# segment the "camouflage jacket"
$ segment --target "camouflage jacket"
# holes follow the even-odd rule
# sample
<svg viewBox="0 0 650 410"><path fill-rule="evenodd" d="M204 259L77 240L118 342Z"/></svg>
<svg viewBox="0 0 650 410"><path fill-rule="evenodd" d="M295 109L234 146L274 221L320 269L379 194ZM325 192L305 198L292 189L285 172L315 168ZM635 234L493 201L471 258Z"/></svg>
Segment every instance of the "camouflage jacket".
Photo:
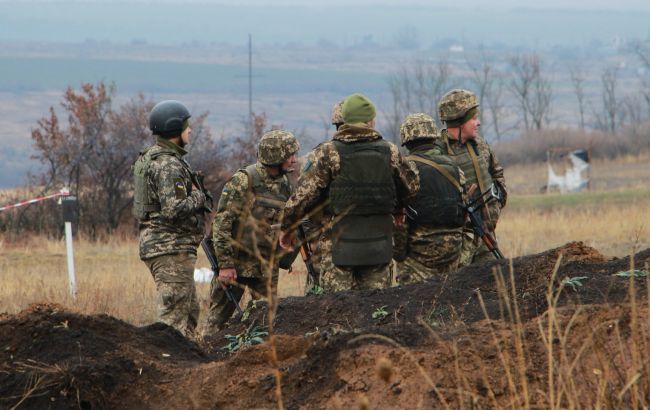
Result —
<svg viewBox="0 0 650 410"><path fill-rule="evenodd" d="M305 165L294 192L287 202L284 212L283 231L295 225L307 215L324 207L330 183L336 178L340 171L340 156L333 142L329 141L316 147L311 158ZM407 201L415 195L419 188L419 180L417 172L413 164L403 158L395 144L390 144L390 150L391 154L390 163L396 188L398 208L403 207ZM367 127L344 124L334 136L334 140L350 143L357 141L371 141L381 139L381 135L373 129Z"/></svg>
<svg viewBox="0 0 650 410"><path fill-rule="evenodd" d="M181 159L187 152L179 146L163 138L157 138L157 143L148 149L151 153L160 153L150 163L146 175L146 181L151 202L159 204L161 210L148 213L148 218L139 221L140 239L139 251L141 260L163 255L184 252L195 253L204 233L204 215L206 203L206 197L204 193L193 188L193 182L192 171L187 162Z"/></svg>
<svg viewBox="0 0 650 410"><path fill-rule="evenodd" d="M220 198L212 228L215 251L221 268L236 268L238 276L249 277L266 276L261 273L259 260L243 251L237 246L239 243L236 237L235 228L244 229L258 229L254 224L248 225L253 199L250 194L248 177L243 169L234 174L224 187ZM255 167L267 189L273 196L281 196L283 192L290 192L291 188L287 175L273 176L269 175L262 163L256 162ZM269 216L272 220L261 221L266 225L279 222L280 215Z"/></svg>

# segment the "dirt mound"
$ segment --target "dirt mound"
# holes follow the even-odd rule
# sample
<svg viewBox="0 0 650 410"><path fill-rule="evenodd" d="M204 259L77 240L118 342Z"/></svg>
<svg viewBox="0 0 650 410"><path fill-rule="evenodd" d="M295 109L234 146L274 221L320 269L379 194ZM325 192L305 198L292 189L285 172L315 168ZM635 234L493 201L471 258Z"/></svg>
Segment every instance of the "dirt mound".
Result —
<svg viewBox="0 0 650 410"><path fill-rule="evenodd" d="M425 283L376 291L347 292L281 300L274 319L275 344L265 343L230 353L223 350L225 334L240 335L251 329L268 325L266 304L249 305L245 319L233 319L226 330L199 346L162 323L139 328L107 316L83 316L52 305L36 305L17 315L0 317L0 407L28 408L224 408L277 408L276 363L282 378L281 391L286 408L407 408L533 406L549 407L553 396L548 389L548 357L559 360L555 372L561 380L583 380L582 385L566 387L587 406L600 398L593 391L604 391L601 402L620 408L639 389L628 387L634 362L641 366L635 380L649 387L650 351L639 351L638 346L650 346L644 338L650 330L635 331L639 323L647 325L647 278L630 276L630 258L606 260L599 252L581 243L573 243L532 256L468 267ZM650 263L650 248L635 255L635 267L647 270ZM561 308L547 312L549 285L553 277L552 296ZM637 304L629 305L630 285L635 284Z"/></svg>
<svg viewBox="0 0 650 410"><path fill-rule="evenodd" d="M86 316L68 312L55 305L35 305L13 317L6 317L0 324L0 407L16 403L25 396L30 396L24 404L34 408L94 408L101 407L112 397L116 397L132 383L159 383L161 375L167 373L169 367L182 366L186 363L208 362L209 358L196 344L187 340L179 333L166 325L156 324L139 328L105 315Z"/></svg>
<svg viewBox="0 0 650 410"><path fill-rule="evenodd" d="M276 309L274 329L280 334L301 335L324 331L336 333L341 330L351 331L401 323L415 323L422 319L434 327L446 327L478 321L486 318L501 319L509 315L504 305L515 301L523 321L544 313L547 307L547 295L552 276L554 293L561 289L557 305L625 302L628 298L629 281L614 274L630 269L630 257L609 261L596 250L579 242L575 242L538 254L514 259L510 268L508 261L496 261L466 267L443 277L432 279L424 283L373 291L350 291L317 296L285 298ZM215 347L223 345L223 336L227 334L239 334L253 323L263 326L267 320L266 305L249 306L245 321L233 319L229 326L209 342ZM650 256L650 249L635 255L636 266L642 266ZM514 278L515 298L513 298L511 277ZM648 295L639 291L640 299ZM555 265L560 262L555 276Z"/></svg>

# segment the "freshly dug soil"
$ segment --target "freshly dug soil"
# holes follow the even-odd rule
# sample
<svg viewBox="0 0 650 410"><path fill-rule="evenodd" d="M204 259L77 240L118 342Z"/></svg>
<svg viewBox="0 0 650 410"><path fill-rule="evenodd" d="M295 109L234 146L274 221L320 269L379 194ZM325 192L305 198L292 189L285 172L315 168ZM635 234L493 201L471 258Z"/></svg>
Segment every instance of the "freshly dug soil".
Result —
<svg viewBox="0 0 650 410"><path fill-rule="evenodd" d="M581 357L573 366L571 375L581 382L572 393L586 407L593 403L604 375L622 375L606 382L608 398L624 407L632 388L619 396L636 357L650 357L649 327L637 332L639 324L648 326L647 277L632 278L615 275L630 270L630 258L607 260L599 252L581 243L570 243L562 247L526 257L471 266L424 283L376 291L361 291L282 299L276 309L273 326L275 341L247 347L233 353L221 349L229 342L223 336L243 334L247 329L268 328L266 303L248 307L245 321L235 317L220 334L197 345L166 325L158 324L138 328L108 316L86 316L70 312L57 305L35 305L17 315L0 316L0 408L111 408L130 409L153 408L184 408L255 409L278 408L279 396L287 409L336 408L488 408L533 405L549 407L548 358ZM545 335L551 315L565 332L549 341ZM650 248L635 255L635 268L647 270L650 263ZM639 385L650 386L646 368L639 378ZM556 301L550 312L548 300Z"/></svg>

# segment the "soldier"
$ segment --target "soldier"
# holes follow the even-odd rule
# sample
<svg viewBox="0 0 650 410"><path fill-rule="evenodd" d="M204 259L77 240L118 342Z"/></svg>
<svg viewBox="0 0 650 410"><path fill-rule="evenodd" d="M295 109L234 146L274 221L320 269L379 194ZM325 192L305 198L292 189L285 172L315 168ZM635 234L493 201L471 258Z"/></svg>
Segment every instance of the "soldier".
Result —
<svg viewBox="0 0 650 410"><path fill-rule="evenodd" d="M315 270L315 277L308 275L305 285L305 295L314 294L318 294L322 292L322 288L320 280L320 264L322 255L320 244L320 235L324 232L323 221L323 208L314 211L304 221L303 225L307 236L310 242L310 248L312 252L310 261ZM331 124L335 126L336 132L344 122L342 115L342 107L345 100L341 100L333 106L331 114ZM304 171L308 170L314 160L314 151L312 151L306 156Z"/></svg>
<svg viewBox="0 0 650 410"><path fill-rule="evenodd" d="M325 293L349 289L373 289L389 287L391 283L390 264L392 257L393 214L404 206L404 201L415 195L419 187L419 183L416 171L410 163L404 160L396 146L384 140L375 129L375 106L368 98L360 94L353 94L345 99L342 109L343 124L338 130L333 139L318 146L314 151L313 162L307 164L296 189L286 204L280 243L286 249L290 249L294 241L294 228L306 214L324 205L324 218L329 228L321 237L320 243L322 255L321 268L322 272L321 283Z"/></svg>
<svg viewBox="0 0 650 410"><path fill-rule="evenodd" d="M438 137L438 131L433 119L428 114L418 113L408 115L400 128L401 145L406 147L410 154L406 159L412 161L418 170L420 181L420 189L408 208L406 223L397 227L396 241L397 283L403 285L422 281L437 274L446 273L457 269L460 261L463 239L463 228L465 217L462 205L465 180L462 172L451 158L439 155L433 155L434 139ZM403 252L397 252L399 242L403 242Z"/></svg>
<svg viewBox="0 0 650 410"><path fill-rule="evenodd" d="M156 285L158 300L158 316L160 321L174 327L187 336L193 336L198 320L199 310L193 276L197 254L196 250L203 236L204 228L204 212L210 212L211 198L202 185L202 180L192 170L189 165L182 157L187 153L184 148L190 141L191 129L189 125L190 112L181 102L168 100L155 105L149 116L149 126L156 139L156 143L140 153L133 167L135 184L134 203L134 215L138 219L140 235L139 249L140 257L150 270Z"/></svg>
<svg viewBox="0 0 650 410"><path fill-rule="evenodd" d="M237 302L241 299L245 287L250 287L254 299L267 295L267 281L270 276L272 295L276 294L280 267L287 269L295 257L295 253L278 261L277 242L277 229L271 226L280 223L282 210L291 193L291 187L287 174L294 171L299 144L295 137L289 131L275 130L264 134L258 144L258 162L237 171L225 185L222 192L213 224L213 243L221 269L211 282L211 300L207 320L203 333L204 337L214 335L228 320L236 308L228 300L219 282L240 284L230 289Z"/></svg>
<svg viewBox="0 0 650 410"><path fill-rule="evenodd" d="M481 212L484 220L489 231L493 233L496 227L501 208L505 206L507 198L507 193L503 169L487 142L479 136L480 121L478 115L479 106L477 98L472 92L461 89L454 89L445 94L441 99L438 105L440 120L445 122L447 128L441 131L441 138L436 139L434 153L441 155L449 155L463 171L469 187L468 192L470 198L479 191L484 193L494 183L500 193L500 201L489 203ZM465 225L463 247L460 266L464 266L476 262L494 259L493 255L479 238L475 237L470 224Z"/></svg>

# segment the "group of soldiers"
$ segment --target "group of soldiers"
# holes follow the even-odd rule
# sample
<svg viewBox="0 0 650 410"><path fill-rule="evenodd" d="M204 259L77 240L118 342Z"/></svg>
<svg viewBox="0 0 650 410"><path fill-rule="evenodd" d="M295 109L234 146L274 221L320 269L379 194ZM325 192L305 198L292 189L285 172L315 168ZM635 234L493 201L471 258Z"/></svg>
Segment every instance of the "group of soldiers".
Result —
<svg viewBox="0 0 650 410"><path fill-rule="evenodd" d="M498 200L486 202L480 211L486 229L493 233L507 197L503 171L487 142L479 136L479 104L473 92L456 88L444 95L439 103L439 118L447 127L439 131L432 117L423 113L409 114L400 127L400 142L409 155L402 154L396 145L385 140L375 128L376 110L372 101L362 94L352 94L334 106L331 123L337 128L331 140L319 144L306 158L297 182L293 185L288 175L296 170L300 145L293 134L283 129L266 132L258 142L257 162L236 171L223 188L212 225L212 240L220 268L211 281L209 313L201 335L212 336L228 322L247 286L254 298L275 297L280 268L289 269L301 246L309 250L312 269L305 293L333 292L352 289L377 289L419 282L475 262L494 258L467 220L466 203L490 189ZM190 142L189 111L181 102L169 100L156 104L150 115L150 128L157 142L142 152L133 166L135 179L134 212L140 227L140 255L154 278L158 296L159 319L189 336L196 336L199 310L193 278L196 250L204 235L204 220L212 211L212 198L184 158L184 146Z"/></svg>

